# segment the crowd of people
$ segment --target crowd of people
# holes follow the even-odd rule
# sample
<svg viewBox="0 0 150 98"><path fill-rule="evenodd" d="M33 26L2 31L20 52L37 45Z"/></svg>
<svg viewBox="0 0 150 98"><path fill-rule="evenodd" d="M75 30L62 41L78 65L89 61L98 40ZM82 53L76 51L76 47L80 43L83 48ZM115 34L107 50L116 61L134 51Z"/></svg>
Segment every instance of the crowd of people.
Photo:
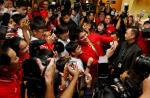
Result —
<svg viewBox="0 0 150 98"><path fill-rule="evenodd" d="M149 40L150 26L150 20L142 21L142 17L139 15L136 16L130 15L126 11L119 14L114 8L111 8L110 3L107 3L103 10L97 13L95 8L89 9L83 7L81 2L77 1L77 3L73 4L68 0L64 1L60 4L55 3L51 3L47 0L42 0L38 3L34 3L31 7L27 2L22 0L14 6L13 0L0 0L0 93L0 98L150 98L150 82L149 69L150 59L146 56L150 54ZM118 87L114 81L116 78L120 80L125 90L120 90L120 86ZM139 65L138 59L141 55L146 58ZM129 80L132 87L126 87L126 80ZM142 35L147 34L146 38ZM131 93L129 95L126 91ZM144 66L141 67L142 63Z"/></svg>

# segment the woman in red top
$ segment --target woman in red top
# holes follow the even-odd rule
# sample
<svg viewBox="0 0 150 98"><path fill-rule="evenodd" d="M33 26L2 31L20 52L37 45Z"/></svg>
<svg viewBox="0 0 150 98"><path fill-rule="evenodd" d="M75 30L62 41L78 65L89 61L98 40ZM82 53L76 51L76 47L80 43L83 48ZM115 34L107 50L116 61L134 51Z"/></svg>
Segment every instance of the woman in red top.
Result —
<svg viewBox="0 0 150 98"><path fill-rule="evenodd" d="M21 79L18 77L21 77L17 74L15 73L19 73L17 72L21 69L21 65L19 63L19 58L17 56L15 51L11 48L5 45L3 45L2 48L2 52L0 54L0 93L1 91L0 96L0 98L21 98L20 89Z"/></svg>
<svg viewBox="0 0 150 98"><path fill-rule="evenodd" d="M10 46L16 53L19 58L19 59L21 62L25 61L25 60L30 58L29 51L29 46L25 40L19 37L14 37L5 41L6 44L10 45Z"/></svg>

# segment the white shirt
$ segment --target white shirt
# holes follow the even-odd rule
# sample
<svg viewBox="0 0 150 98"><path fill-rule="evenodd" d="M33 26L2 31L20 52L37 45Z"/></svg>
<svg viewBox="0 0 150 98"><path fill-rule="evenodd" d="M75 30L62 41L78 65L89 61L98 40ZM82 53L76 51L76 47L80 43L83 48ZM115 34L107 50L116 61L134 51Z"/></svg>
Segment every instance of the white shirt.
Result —
<svg viewBox="0 0 150 98"><path fill-rule="evenodd" d="M22 29L18 28L17 32L19 37L24 38ZM26 32L30 39L31 36L29 31Z"/></svg>
<svg viewBox="0 0 150 98"><path fill-rule="evenodd" d="M76 62L76 64L79 70L82 70L80 71L84 72L83 63L81 60L81 59L73 57L71 57L70 61Z"/></svg>

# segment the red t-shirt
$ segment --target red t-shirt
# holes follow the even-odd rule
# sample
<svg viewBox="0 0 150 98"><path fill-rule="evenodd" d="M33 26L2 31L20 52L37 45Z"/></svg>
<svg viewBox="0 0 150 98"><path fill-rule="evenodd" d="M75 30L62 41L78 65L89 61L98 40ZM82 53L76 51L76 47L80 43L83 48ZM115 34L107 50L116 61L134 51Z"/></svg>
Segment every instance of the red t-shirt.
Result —
<svg viewBox="0 0 150 98"><path fill-rule="evenodd" d="M54 44L50 44L46 42L46 43L40 46L41 49L45 48L51 50L55 49L54 48Z"/></svg>
<svg viewBox="0 0 150 98"><path fill-rule="evenodd" d="M140 32L139 35L137 42L138 45L142 51L143 54L149 54L150 53L148 47L148 42L142 38L142 32Z"/></svg>
<svg viewBox="0 0 150 98"><path fill-rule="evenodd" d="M20 88L21 80L15 75L11 78L13 79L0 79L0 98L21 98Z"/></svg>

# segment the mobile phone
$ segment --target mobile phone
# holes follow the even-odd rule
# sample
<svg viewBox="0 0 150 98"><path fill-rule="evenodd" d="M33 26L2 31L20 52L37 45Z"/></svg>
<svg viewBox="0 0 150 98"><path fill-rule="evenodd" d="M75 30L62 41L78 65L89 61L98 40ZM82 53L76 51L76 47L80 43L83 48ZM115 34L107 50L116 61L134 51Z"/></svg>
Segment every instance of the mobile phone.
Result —
<svg viewBox="0 0 150 98"><path fill-rule="evenodd" d="M69 66L71 66L74 70L74 65L78 64L77 63L76 61L70 61L68 62Z"/></svg>

